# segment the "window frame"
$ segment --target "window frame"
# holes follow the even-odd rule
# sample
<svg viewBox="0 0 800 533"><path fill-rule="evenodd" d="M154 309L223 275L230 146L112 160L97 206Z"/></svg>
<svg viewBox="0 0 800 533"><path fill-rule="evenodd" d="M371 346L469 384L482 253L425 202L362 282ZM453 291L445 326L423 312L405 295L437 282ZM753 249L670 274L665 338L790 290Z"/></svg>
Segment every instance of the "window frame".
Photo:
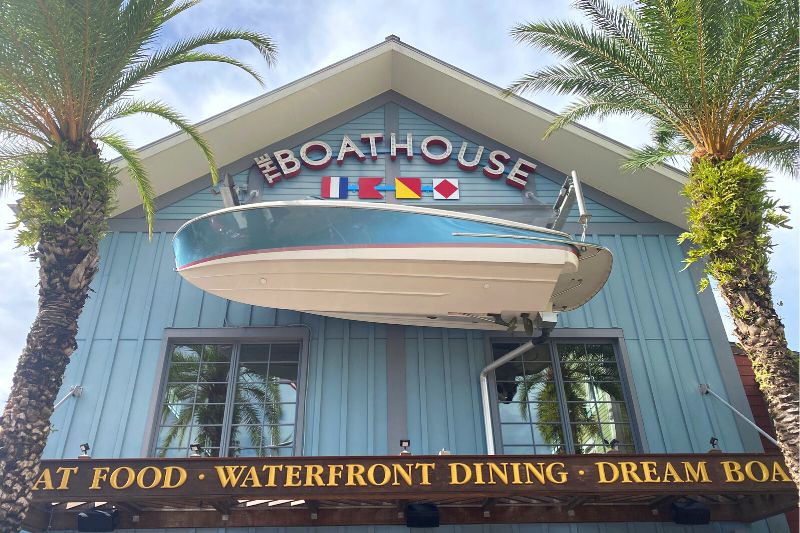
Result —
<svg viewBox="0 0 800 533"><path fill-rule="evenodd" d="M611 344L616 355L625 403L630 411L630 420L635 450L634 453L649 453L649 448L644 431L644 425L631 371L630 362L624 340L623 330L618 328L599 328L595 329L569 328L557 328L552 330L547 341L552 362L559 382L564 383L561 374L560 361L555 347L556 343L597 344ZM495 450L504 450L495 372L491 371L488 376L491 402L490 406ZM494 361L492 345L496 343L523 343L531 339L524 334L516 333L485 334L485 361L487 365ZM574 444L568 434L570 428L564 425L566 406L561 398L562 388L558 387L559 409L562 419L562 424L568 444L574 449Z"/></svg>
<svg viewBox="0 0 800 533"><path fill-rule="evenodd" d="M298 384L296 414L295 437L292 449L294 456L300 456L303 452L305 401L307 387L309 343L311 331L308 326L291 326L224 328L169 328L165 329L161 344L157 370L158 386L154 387L150 402L142 447L142 457L155 457L158 418L167 382L170 357L172 347L177 344L201 344L224 343L235 345L234 349L237 353L241 344L272 343L300 343L300 348L297 384ZM229 393L226 399L224 420L229 420L229 412L232 407L232 397ZM229 436L231 428L223 424L224 436ZM221 443L221 450L230 445Z"/></svg>

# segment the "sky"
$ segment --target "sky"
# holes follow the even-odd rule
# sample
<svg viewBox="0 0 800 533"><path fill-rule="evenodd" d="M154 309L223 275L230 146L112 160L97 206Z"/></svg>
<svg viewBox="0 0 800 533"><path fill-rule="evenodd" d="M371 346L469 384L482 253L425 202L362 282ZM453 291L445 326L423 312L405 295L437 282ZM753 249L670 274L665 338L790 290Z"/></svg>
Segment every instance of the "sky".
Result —
<svg viewBox="0 0 800 533"><path fill-rule="evenodd" d="M265 87L232 66L208 64L179 66L155 79L139 92L142 97L163 100L193 121L200 121L345 58L395 35L406 43L503 88L528 71L555 62L555 58L539 50L516 43L508 34L511 27L525 21L559 18L581 19L566 0L456 1L404 0L400 2L350 0L318 1L208 0L176 18L166 27L159 43L167 43L208 29L234 26L268 34L278 46L277 63L268 69L252 46L236 42L218 48L257 67L266 80ZM37 270L25 251L14 247L14 231L4 229L13 221L13 214L5 204L13 202L14 194L3 197L0 203L0 406L6 401L17 359L37 309ZM777 245L770 264L775 273L774 298L785 324L790 347L798 350L800 333L799 284L800 242L798 229L774 231L773 237ZM646 123L616 116L603 121L589 120L585 125L630 146L641 146L649 137ZM115 127L139 147L173 132L169 124L154 118L139 117L121 120ZM794 227L800 225L800 182L780 175L772 183L776 197L793 208ZM556 112L567 104L570 98L543 93L529 93L525 97ZM725 323L730 335L731 326L729 317Z"/></svg>

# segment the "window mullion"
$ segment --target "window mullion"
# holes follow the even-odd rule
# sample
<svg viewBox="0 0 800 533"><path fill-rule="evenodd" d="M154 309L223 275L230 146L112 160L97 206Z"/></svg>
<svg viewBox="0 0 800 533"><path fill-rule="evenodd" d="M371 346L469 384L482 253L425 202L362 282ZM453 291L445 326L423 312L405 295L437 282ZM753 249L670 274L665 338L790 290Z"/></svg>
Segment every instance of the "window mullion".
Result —
<svg viewBox="0 0 800 533"><path fill-rule="evenodd" d="M222 433L220 445L220 457L228 456L230 452L229 447L232 424L233 414L235 407L235 397L236 393L235 389L238 380L239 358L241 343L234 343L232 347L231 364L228 374L228 386L224 414L222 424Z"/></svg>
<svg viewBox="0 0 800 533"><path fill-rule="evenodd" d="M562 428L566 452L570 454L575 454L575 445L572 436L567 402L560 365L561 361L557 351L555 342L551 341L548 344L550 351L551 361L553 365L554 378L562 423Z"/></svg>

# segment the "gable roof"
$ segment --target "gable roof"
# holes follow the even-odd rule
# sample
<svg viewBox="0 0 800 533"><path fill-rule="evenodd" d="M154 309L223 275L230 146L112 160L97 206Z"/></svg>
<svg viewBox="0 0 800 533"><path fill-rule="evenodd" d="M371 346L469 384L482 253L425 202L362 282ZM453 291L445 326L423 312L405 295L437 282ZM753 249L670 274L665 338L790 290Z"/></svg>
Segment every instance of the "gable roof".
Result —
<svg viewBox="0 0 800 533"><path fill-rule="evenodd" d="M519 96L503 96L502 89L407 45L391 35L384 42L201 122L197 127L209 142L221 167L273 144L388 91L394 91L482 134L567 174L574 169L588 185L662 220L685 228L685 199L679 194L687 175L667 166L642 170L632 174L621 172L620 166L631 148L578 124L569 125L543 141L542 136L556 114ZM176 133L140 148L140 154L150 174L156 194L161 195L208 173L207 164L194 143L184 133ZM117 195L117 215L141 204L136 188L128 177L124 162L117 161L121 183Z"/></svg>

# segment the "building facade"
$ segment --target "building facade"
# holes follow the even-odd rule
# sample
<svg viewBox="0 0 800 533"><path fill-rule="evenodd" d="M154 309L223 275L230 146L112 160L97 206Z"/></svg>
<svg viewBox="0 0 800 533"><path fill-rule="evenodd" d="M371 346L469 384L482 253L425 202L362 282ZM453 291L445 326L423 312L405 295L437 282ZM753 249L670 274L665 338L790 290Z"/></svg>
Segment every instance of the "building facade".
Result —
<svg viewBox="0 0 800 533"><path fill-rule="evenodd" d="M544 142L539 140L552 114L523 100L504 96L494 87L389 37L386 42L201 124L241 202L276 201L321 197L436 207L535 224L546 222L569 170L581 174L591 220L584 238L614 252L614 266L605 287L582 308L561 314L550 339L490 375L493 444L500 456L615 454L704 454L715 444L725 453L763 453L758 434L721 403L697 391L703 383L748 416L752 416L711 292L697 293L698 273L682 267L685 251L675 242L683 226L680 173L667 168L623 176L618 169L625 147L576 125ZM177 274L171 243L175 231L188 220L223 207L223 197L187 140L176 135L144 148L143 154L159 190L155 227L151 238L132 188L122 185L118 211L101 246L101 268L80 321L78 348L67 369L60 397L79 385L83 394L68 399L54 412L45 460L74 459L88 442L93 459L186 458L197 452L189 445L200 444L205 457L364 457L397 455L405 438L412 456L487 454L478 376L484 366L528 339L520 334L358 322L243 304L202 292ZM650 501L652 521L628 520L602 508L612 522L584 517L585 499L552 503L540 520L522 512L515 524L450 525L453 530L528 531L788 531L781 515L752 522L716 522L703 526L677 526ZM327 508L307 505L306 499L234 500L213 512L222 517L213 531L271 531L268 512L292 507L323 519ZM443 164L433 164L421 154L422 140L433 136L449 140L454 152ZM347 526L389 531L406 526L359 521L364 515L353 502ZM483 173L494 150L508 155L502 180ZM535 164L535 170L516 183L505 178L519 157ZM144 506L118 504L132 528L147 521ZM67 524L89 502L66 509L62 500L50 524ZM583 230L574 211L564 229L579 239ZM485 499L483 516L502 515L502 503ZM326 153L320 142L330 147L332 162L325 168L312 168ZM257 510L260 522L236 522L229 519ZM391 135L399 146L411 139L411 147L392 156ZM313 522L287 520L278 523L314 528ZM197 532L215 522L175 530ZM443 524L447 524L447 503L439 503ZM668 503L688 495L675 489Z"/></svg>

